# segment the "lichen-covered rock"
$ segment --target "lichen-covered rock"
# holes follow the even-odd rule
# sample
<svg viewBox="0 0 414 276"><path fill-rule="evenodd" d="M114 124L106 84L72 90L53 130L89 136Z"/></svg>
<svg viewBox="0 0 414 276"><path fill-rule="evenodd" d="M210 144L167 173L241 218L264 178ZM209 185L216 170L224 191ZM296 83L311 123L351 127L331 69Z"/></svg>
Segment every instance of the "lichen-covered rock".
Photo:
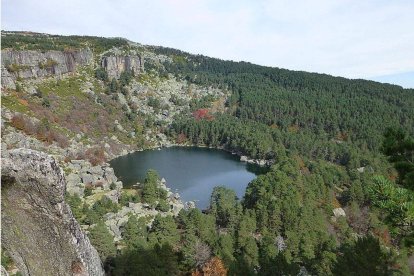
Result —
<svg viewBox="0 0 414 276"><path fill-rule="evenodd" d="M96 182L97 180L97 178L93 175L89 173L85 173L81 175L81 177L82 183L87 184L92 184Z"/></svg>
<svg viewBox="0 0 414 276"><path fill-rule="evenodd" d="M360 167L358 169L357 167L357 171L360 173L363 173L365 171L365 167Z"/></svg>
<svg viewBox="0 0 414 276"><path fill-rule="evenodd" d="M105 56L102 58L101 65L105 70L107 72L110 79L114 78L118 79L123 71L133 71L136 73L143 71L144 64L143 60L140 56L136 55L111 55L109 56Z"/></svg>
<svg viewBox="0 0 414 276"><path fill-rule="evenodd" d="M116 190L112 190L108 192L103 196L105 197L112 201L113 203L117 204L119 201L119 199L121 195L120 191Z"/></svg>
<svg viewBox="0 0 414 276"><path fill-rule="evenodd" d="M24 275L105 275L97 252L90 243L86 235L82 232L69 207L64 200L66 185L63 173L53 158L44 153L27 149L15 149L3 154L2 163L2 198L1 205L2 233L1 237L2 245L8 252Z"/></svg>
<svg viewBox="0 0 414 276"><path fill-rule="evenodd" d="M333 208L333 213L335 218L337 218L343 216L341 217L346 217L346 215L345 211L341 208L335 208L334 210Z"/></svg>
<svg viewBox="0 0 414 276"><path fill-rule="evenodd" d="M5 276L9 276L8 272L6 270L3 266L0 266L1 270L0 271L1 271L0 275Z"/></svg>
<svg viewBox="0 0 414 276"><path fill-rule="evenodd" d="M47 77L50 76L60 76L67 73L75 72L77 66L90 64L93 60L93 54L91 50L87 48L83 49L67 51L57 51L53 50L44 52L38 51L25 50L21 51L8 49L1 51L1 77L3 87L8 88L15 89L15 82L17 78L23 79Z"/></svg>
<svg viewBox="0 0 414 276"><path fill-rule="evenodd" d="M247 162L248 161L248 157L246 156L241 156L240 159L241 162Z"/></svg>
<svg viewBox="0 0 414 276"><path fill-rule="evenodd" d="M196 205L194 201L189 201L185 203L185 208L188 209L192 209L196 208Z"/></svg>
<svg viewBox="0 0 414 276"><path fill-rule="evenodd" d="M109 190L113 182L117 190L122 189L122 182L118 181L113 169L107 163L100 165L92 166L90 162L83 160L72 160L70 163L66 164L66 168L70 171L66 176L66 180L67 184L66 188L68 193L72 195L76 194L83 197L84 193L85 185L89 184L97 188L101 188L104 190Z"/></svg>
<svg viewBox="0 0 414 276"><path fill-rule="evenodd" d="M2 87L8 88L11 89L16 89L15 80L15 79L11 73L4 67L3 68L3 63L2 61L1 74L1 83Z"/></svg>

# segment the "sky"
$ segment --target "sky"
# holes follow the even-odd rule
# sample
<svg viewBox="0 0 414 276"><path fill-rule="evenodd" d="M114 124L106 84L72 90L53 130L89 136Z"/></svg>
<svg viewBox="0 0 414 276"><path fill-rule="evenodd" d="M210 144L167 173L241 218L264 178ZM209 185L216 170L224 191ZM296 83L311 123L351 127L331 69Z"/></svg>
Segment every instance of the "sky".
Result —
<svg viewBox="0 0 414 276"><path fill-rule="evenodd" d="M1 29L6 30L30 31L66 35L74 34L113 37L122 37L144 44L166 46L190 52L228 60L246 61L262 65L289 69L323 73L351 78L361 78L397 84L407 88L414 88L414 0L231 0L54 0L1 0Z"/></svg>

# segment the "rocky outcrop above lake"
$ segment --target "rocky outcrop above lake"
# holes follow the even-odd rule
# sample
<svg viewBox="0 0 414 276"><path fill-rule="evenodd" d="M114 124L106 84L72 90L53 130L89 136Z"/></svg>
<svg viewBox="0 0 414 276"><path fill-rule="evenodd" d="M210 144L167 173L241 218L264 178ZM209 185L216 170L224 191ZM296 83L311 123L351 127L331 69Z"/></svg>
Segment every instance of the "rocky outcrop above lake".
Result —
<svg viewBox="0 0 414 276"><path fill-rule="evenodd" d="M240 155L240 161L243 162L249 163L250 164L254 164L262 167L265 166L271 166L274 162L274 160L255 159L252 159L247 156ZM237 154L239 153L233 152L233 154Z"/></svg>
<svg viewBox="0 0 414 276"><path fill-rule="evenodd" d="M66 174L67 188L66 189L68 193L73 195L76 194L83 197L85 188L88 185L96 191L109 190L112 182L118 190L122 189L122 182L118 181L116 176L115 176L113 168L111 168L109 164L105 164L93 166L91 163L85 160L72 160L67 164L65 168Z"/></svg>
<svg viewBox="0 0 414 276"><path fill-rule="evenodd" d="M64 200L66 184L63 173L53 158L44 153L27 149L15 149L10 151L2 150L2 198L1 205L2 233L1 237L2 245L13 259L21 272L25 275L105 275L97 252L90 243L86 235L82 232L69 207Z"/></svg>
<svg viewBox="0 0 414 276"><path fill-rule="evenodd" d="M115 78L118 79L123 71L134 71L136 74L144 70L144 62L142 58L138 55L111 55L109 56L104 56L101 61L101 65L108 74L109 79Z"/></svg>
<svg viewBox="0 0 414 276"><path fill-rule="evenodd" d="M128 206L124 206L116 213L107 213L104 217L105 223L107 227L110 232L114 237L114 241L116 242L122 239L122 227L127 223L129 219L132 215L138 218L142 217L151 218L148 223L148 227L151 227L154 218L158 213L162 216L178 216L179 212L185 207L190 208L196 207L190 204L186 206L182 202L178 193L172 193L166 185L165 178L158 182L158 187L167 191L167 196L166 200L169 207L169 211L163 211L157 210L153 207L148 204L144 203L137 203L129 202ZM111 194L106 194L107 196Z"/></svg>
<svg viewBox="0 0 414 276"><path fill-rule="evenodd" d="M78 50L57 51L53 50L44 52L28 50L20 50L22 51L7 49L1 51L1 73L2 87L14 89L16 88L16 80L19 79L25 80L25 79L49 77L50 76L59 76L75 71L78 66L90 64L93 60L93 54L91 50L87 48Z"/></svg>

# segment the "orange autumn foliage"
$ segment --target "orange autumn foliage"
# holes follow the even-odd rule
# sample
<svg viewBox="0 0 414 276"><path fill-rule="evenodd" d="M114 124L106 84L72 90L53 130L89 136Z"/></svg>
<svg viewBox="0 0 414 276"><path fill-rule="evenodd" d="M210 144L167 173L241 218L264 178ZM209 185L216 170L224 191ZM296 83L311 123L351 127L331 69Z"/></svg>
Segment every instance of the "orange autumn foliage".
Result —
<svg viewBox="0 0 414 276"><path fill-rule="evenodd" d="M391 245L391 235L388 229L374 229L374 233L382 242L388 246Z"/></svg>
<svg viewBox="0 0 414 276"><path fill-rule="evenodd" d="M224 265L221 259L217 257L214 257L211 259L200 268L199 269L194 271L191 275L194 276L227 276L227 270Z"/></svg>
<svg viewBox="0 0 414 276"><path fill-rule="evenodd" d="M193 116L197 121L202 119L211 120L215 118L210 114L208 109L202 108L203 109L199 109L193 112Z"/></svg>
<svg viewBox="0 0 414 276"><path fill-rule="evenodd" d="M187 138L185 134L184 133L180 133L177 137L176 142L178 144L184 144L187 140Z"/></svg>
<svg viewBox="0 0 414 276"><path fill-rule="evenodd" d="M29 105L27 100L23 99L18 99L18 102L23 105L26 106L28 106Z"/></svg>

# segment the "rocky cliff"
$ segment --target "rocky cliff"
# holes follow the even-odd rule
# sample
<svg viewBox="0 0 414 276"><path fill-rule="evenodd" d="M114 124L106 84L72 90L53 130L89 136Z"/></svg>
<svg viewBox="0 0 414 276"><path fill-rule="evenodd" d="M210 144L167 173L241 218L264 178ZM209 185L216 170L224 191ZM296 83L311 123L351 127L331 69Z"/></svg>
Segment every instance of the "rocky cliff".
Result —
<svg viewBox="0 0 414 276"><path fill-rule="evenodd" d="M97 252L90 243L86 235L82 232L69 207L64 201L64 195L66 183L62 171L53 158L43 153L27 149L15 149L10 151L4 151L2 161L2 199L1 203L2 211L1 215L2 223L2 245L9 253L24 275L105 275Z"/></svg>
<svg viewBox="0 0 414 276"><path fill-rule="evenodd" d="M112 55L108 56L105 56L102 58L101 65L105 70L107 72L110 79L114 78L118 79L121 73L125 71L132 71L132 70L136 73L143 71L144 65L143 59L137 55Z"/></svg>
<svg viewBox="0 0 414 276"><path fill-rule="evenodd" d="M75 71L77 66L84 65L91 63L93 59L93 54L91 50L87 48L86 49L62 51L45 51L47 52L25 50L21 51L12 50L8 49L1 52L1 74L2 86L8 88L15 89L15 83L18 78L23 79L38 78L50 76L58 76Z"/></svg>

